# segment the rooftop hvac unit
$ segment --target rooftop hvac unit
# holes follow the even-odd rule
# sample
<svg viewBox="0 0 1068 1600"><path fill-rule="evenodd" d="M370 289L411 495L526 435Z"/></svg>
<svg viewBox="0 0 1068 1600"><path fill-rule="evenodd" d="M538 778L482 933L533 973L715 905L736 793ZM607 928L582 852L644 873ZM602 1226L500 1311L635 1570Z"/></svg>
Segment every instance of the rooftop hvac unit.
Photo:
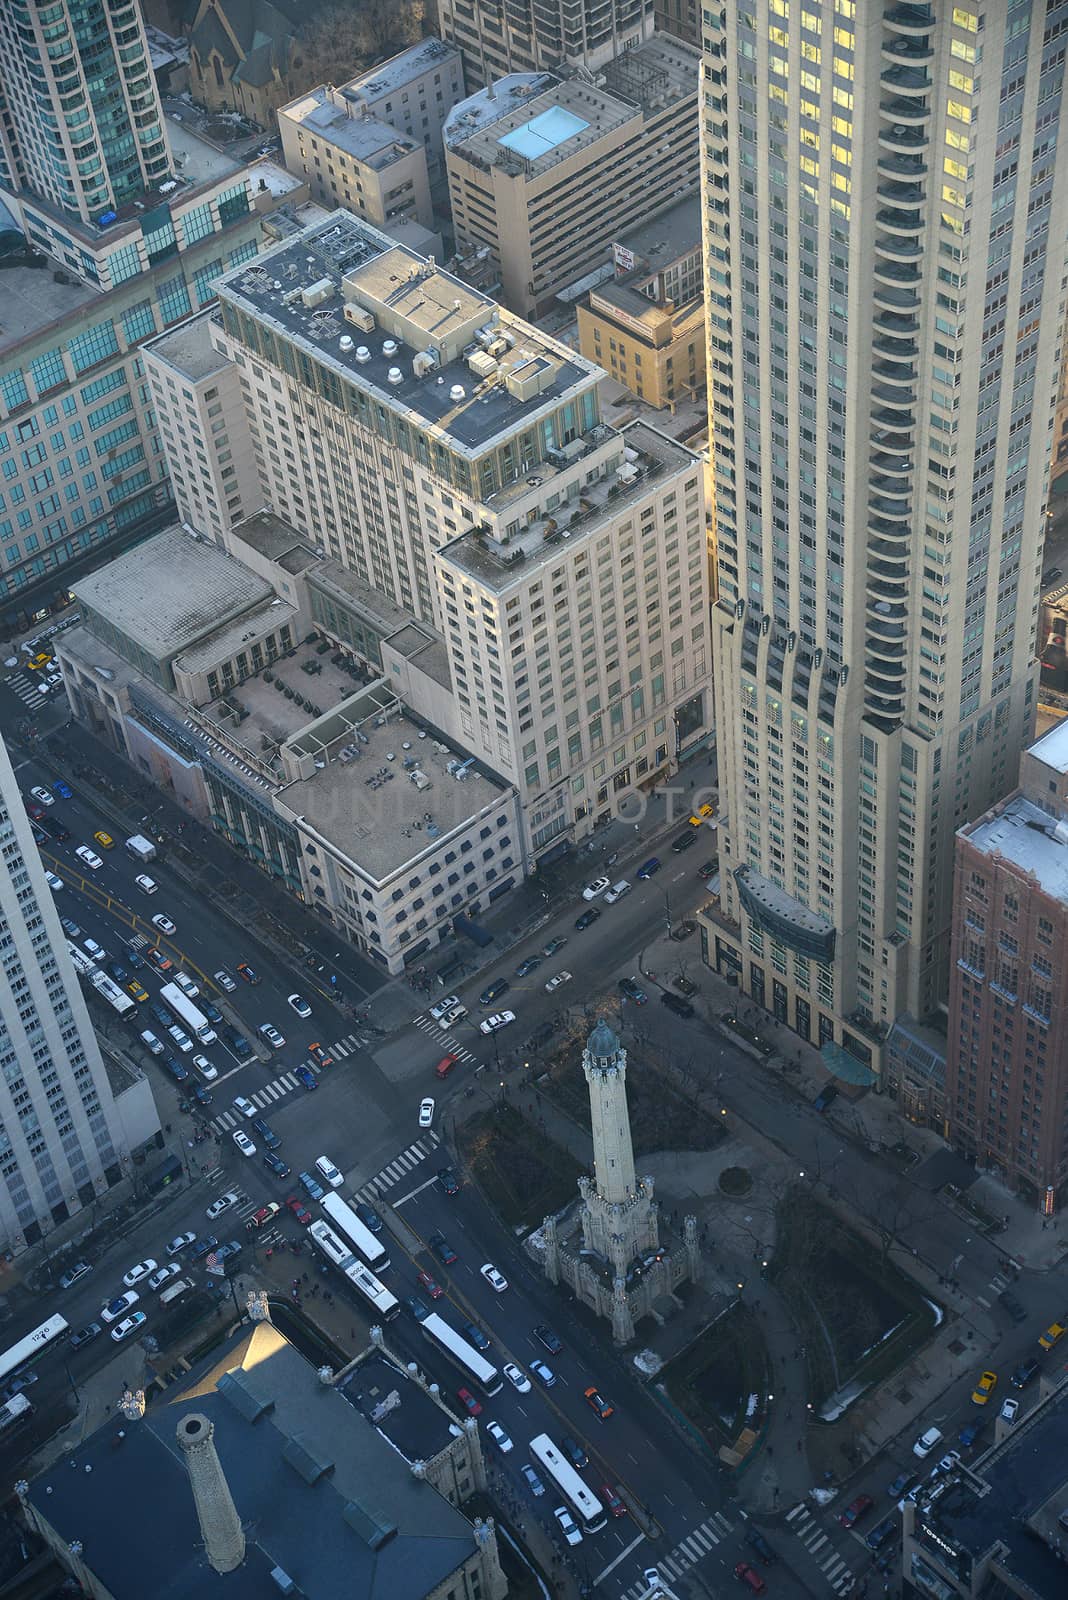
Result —
<svg viewBox="0 0 1068 1600"><path fill-rule="evenodd" d="M424 791L432 787L431 782L427 775L420 769L415 769L409 773L410 782L420 791Z"/></svg>
<svg viewBox="0 0 1068 1600"><path fill-rule="evenodd" d="M412 364L414 375L418 378L429 374L436 369L438 363L436 354L430 350L426 350L415 355Z"/></svg>
<svg viewBox="0 0 1068 1600"><path fill-rule="evenodd" d="M357 326L362 332L369 333L375 329L375 316L358 304L349 301L344 307L344 313L345 320Z"/></svg>
<svg viewBox="0 0 1068 1600"><path fill-rule="evenodd" d="M332 297L335 291L333 280L328 277L324 277L309 285L303 289L301 297L305 307L310 308L318 306Z"/></svg>
<svg viewBox="0 0 1068 1600"><path fill-rule="evenodd" d="M487 378L497 370L497 363L493 355L483 350L476 350L468 358L468 367L479 378Z"/></svg>

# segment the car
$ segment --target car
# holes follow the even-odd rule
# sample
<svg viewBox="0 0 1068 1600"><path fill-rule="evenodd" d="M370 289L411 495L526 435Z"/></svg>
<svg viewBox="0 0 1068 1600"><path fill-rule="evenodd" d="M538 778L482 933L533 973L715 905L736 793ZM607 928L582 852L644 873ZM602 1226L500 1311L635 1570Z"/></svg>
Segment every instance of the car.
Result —
<svg viewBox="0 0 1068 1600"><path fill-rule="evenodd" d="M508 991L511 986L509 980L501 978L490 984L479 996L479 1005L483 1007L490 1005L501 995Z"/></svg>
<svg viewBox="0 0 1068 1600"><path fill-rule="evenodd" d="M440 1168L436 1176L438 1185L447 1196L451 1197L459 1193L461 1185L454 1171L450 1166Z"/></svg>
<svg viewBox="0 0 1068 1600"><path fill-rule="evenodd" d="M322 1199L326 1192L316 1177L306 1171L302 1171L297 1179L311 1199L318 1201Z"/></svg>
<svg viewBox="0 0 1068 1600"><path fill-rule="evenodd" d="M420 1129L428 1129L432 1127L435 1113L435 1100L431 1097L425 1097L420 1104L418 1119L418 1125Z"/></svg>
<svg viewBox="0 0 1068 1600"><path fill-rule="evenodd" d="M973 1446L985 1426L985 1419L979 1418L961 1427L958 1432L958 1441L963 1448L967 1449Z"/></svg>
<svg viewBox="0 0 1068 1600"><path fill-rule="evenodd" d="M486 1262L479 1268L480 1275L489 1283L496 1293L504 1293L508 1287L508 1281L492 1263Z"/></svg>
<svg viewBox="0 0 1068 1600"><path fill-rule="evenodd" d="M360 1221L374 1233L380 1233L383 1228L383 1222L381 1216L371 1206L364 1202L355 1203L354 1208Z"/></svg>
<svg viewBox="0 0 1068 1600"><path fill-rule="evenodd" d="M94 839L103 849L108 850L114 848L114 840L110 834L102 830L98 830L93 834Z"/></svg>
<svg viewBox="0 0 1068 1600"><path fill-rule="evenodd" d="M242 1096L235 1096L232 1103L235 1110L243 1117L249 1120L253 1119L256 1115L257 1109L251 1100Z"/></svg>
<svg viewBox="0 0 1068 1600"><path fill-rule="evenodd" d="M602 1484L598 1491L598 1495L610 1515L615 1518L621 1517L627 1514L627 1507L618 1491L608 1484Z"/></svg>
<svg viewBox="0 0 1068 1600"><path fill-rule="evenodd" d="M160 931L167 935L174 935L176 932L176 924L168 917L162 913L156 913L151 919L152 924Z"/></svg>
<svg viewBox="0 0 1068 1600"><path fill-rule="evenodd" d="M313 1220L312 1215L299 1197L295 1196L288 1196L286 1202L286 1206L292 1213L300 1225L307 1227Z"/></svg>
<svg viewBox="0 0 1068 1600"><path fill-rule="evenodd" d="M103 1330L99 1322L93 1321L78 1330L71 1333L68 1342L71 1351L76 1351L97 1339Z"/></svg>
<svg viewBox="0 0 1068 1600"><path fill-rule="evenodd" d="M922 1459L930 1455L935 1448L942 1442L943 1436L940 1429L932 1426L925 1431L915 1442L913 1446L913 1454Z"/></svg>
<svg viewBox="0 0 1068 1600"><path fill-rule="evenodd" d="M404 1298L402 1303L416 1321L423 1322L431 1313L431 1308L420 1297L413 1295Z"/></svg>
<svg viewBox="0 0 1068 1600"><path fill-rule="evenodd" d="M417 1274L417 1281L433 1301L442 1296L444 1292L427 1270L420 1270Z"/></svg>
<svg viewBox="0 0 1068 1600"><path fill-rule="evenodd" d="M558 1506L553 1514L560 1526L560 1530L568 1544L582 1544L582 1536L579 1532L579 1527L566 1506Z"/></svg>
<svg viewBox="0 0 1068 1600"><path fill-rule="evenodd" d="M280 1137L273 1131L268 1123L261 1116L252 1120L252 1130L259 1135L265 1147L269 1150L277 1149L281 1143Z"/></svg>
<svg viewBox="0 0 1068 1600"><path fill-rule="evenodd" d="M157 971L167 973L172 969L173 963L158 947L152 946L145 950L145 957Z"/></svg>
<svg viewBox="0 0 1068 1600"><path fill-rule="evenodd" d="M961 1457L959 1451L951 1450L942 1456L928 1476L932 1479L950 1472L960 1463Z"/></svg>
<svg viewBox="0 0 1068 1600"><path fill-rule="evenodd" d="M99 963L105 959L106 953L103 947L96 941L91 938L87 937L83 940L85 952L95 961Z"/></svg>
<svg viewBox="0 0 1068 1600"><path fill-rule="evenodd" d="M213 973L213 979L224 992L231 993L236 991L237 985L235 981L225 969L219 969Z"/></svg>
<svg viewBox="0 0 1068 1600"><path fill-rule="evenodd" d="M597 899L610 888L611 880L607 877L601 877L597 878L585 886L582 891L583 900L590 901Z"/></svg>
<svg viewBox="0 0 1068 1600"><path fill-rule="evenodd" d="M309 1054L314 1062L322 1069L333 1064L334 1059L320 1043L314 1042L308 1046Z"/></svg>
<svg viewBox="0 0 1068 1600"><path fill-rule="evenodd" d="M504 1364L502 1368L504 1375L517 1391L524 1394L530 1392L532 1386L529 1379L520 1367L515 1363L509 1362Z"/></svg>
<svg viewBox="0 0 1068 1600"><path fill-rule="evenodd" d="M1007 1398L1003 1403L1001 1408L1000 1415L1003 1420L1010 1424L1015 1422L1019 1410L1020 1402L1015 1398Z"/></svg>
<svg viewBox="0 0 1068 1600"><path fill-rule="evenodd" d="M562 1342L548 1325L535 1325L532 1331L534 1336L550 1354L561 1354L563 1347Z"/></svg>
<svg viewBox="0 0 1068 1600"><path fill-rule="evenodd" d="M64 884L63 880L50 870L46 870L45 875L47 883L53 892L58 892L64 888Z"/></svg>
<svg viewBox="0 0 1068 1600"><path fill-rule="evenodd" d="M460 1060L459 1054L449 1053L439 1060L434 1070L436 1078L443 1080L451 1073Z"/></svg>
<svg viewBox="0 0 1068 1600"><path fill-rule="evenodd" d="M602 1421L607 1420L614 1414L614 1407L608 1403L595 1387L591 1386L584 1389L584 1397L586 1402Z"/></svg>
<svg viewBox="0 0 1068 1600"><path fill-rule="evenodd" d="M466 1322L461 1325L462 1332L472 1345L480 1352L487 1352L491 1347L491 1341L479 1326L472 1322Z"/></svg>
<svg viewBox="0 0 1068 1600"><path fill-rule="evenodd" d="M821 1113L828 1109L838 1096L839 1091L835 1084L829 1082L823 1086L813 1101L813 1109Z"/></svg>
<svg viewBox="0 0 1068 1600"><path fill-rule="evenodd" d="M147 1321L147 1317L144 1312L138 1311L122 1321L111 1330L111 1338L116 1342L121 1342L133 1333Z"/></svg>
<svg viewBox="0 0 1068 1600"><path fill-rule="evenodd" d="M257 1029L258 1033L276 1050L282 1049L286 1042L285 1038L271 1023L263 1023Z"/></svg>
<svg viewBox="0 0 1068 1600"><path fill-rule="evenodd" d="M172 1261L158 1268L147 1280L147 1285L150 1290L157 1291L170 1279L178 1274L183 1269L178 1261Z"/></svg>
<svg viewBox="0 0 1068 1600"><path fill-rule="evenodd" d="M60 1290L66 1290L72 1287L79 1281L90 1274L93 1269L91 1265L83 1261L79 1261L63 1273L59 1281Z"/></svg>
<svg viewBox="0 0 1068 1600"><path fill-rule="evenodd" d="M123 1281L126 1288L131 1288L141 1280L156 1270L158 1263L153 1258L147 1258L134 1266L123 1275Z"/></svg>
<svg viewBox="0 0 1068 1600"><path fill-rule="evenodd" d="M459 997L455 994L447 997L430 1008L430 1016L435 1021L440 1021L456 1006L460 1004Z"/></svg>
<svg viewBox="0 0 1068 1600"><path fill-rule="evenodd" d="M225 1193L210 1204L206 1211L207 1220L211 1221L239 1203L240 1197L238 1191L232 1190Z"/></svg>
<svg viewBox="0 0 1068 1600"><path fill-rule="evenodd" d="M45 667L52 661L53 657L49 651L44 650L37 652L30 657L26 664L29 670L39 670ZM27 649L32 649L32 646L26 646Z"/></svg>
<svg viewBox="0 0 1068 1600"><path fill-rule="evenodd" d="M192 1057L192 1065L205 1081L212 1082L218 1078L218 1070L210 1060L201 1053L194 1053Z"/></svg>
<svg viewBox="0 0 1068 1600"><path fill-rule="evenodd" d="M496 1421L490 1421L486 1426L486 1430L503 1455L509 1453L513 1450L513 1442L501 1424Z"/></svg>
<svg viewBox="0 0 1068 1600"><path fill-rule="evenodd" d="M298 993L294 993L287 996L287 1003L299 1017L306 1019L312 1015L312 1008L305 998Z"/></svg>
<svg viewBox="0 0 1068 1600"><path fill-rule="evenodd" d="M546 946L542 949L541 954L542 958L546 959L550 958L566 945L568 941L565 936L558 936L550 940Z"/></svg>
<svg viewBox="0 0 1068 1600"><path fill-rule="evenodd" d="M541 958L537 956L531 956L522 961L515 971L515 977L520 979L524 978L541 966Z"/></svg>
<svg viewBox="0 0 1068 1600"><path fill-rule="evenodd" d="M199 1260L217 1248L219 1241L215 1235L207 1235L197 1239L191 1250L191 1259Z"/></svg>
<svg viewBox="0 0 1068 1600"><path fill-rule="evenodd" d="M100 1314L103 1321L109 1323L121 1318L140 1298L138 1293L132 1289L114 1298L103 1307Z"/></svg>
<svg viewBox="0 0 1068 1600"><path fill-rule="evenodd" d="M73 940L78 939L81 935L81 928L69 918L63 917L61 920L61 925L68 937Z"/></svg>
<svg viewBox="0 0 1068 1600"><path fill-rule="evenodd" d="M601 918L602 914L601 910L596 907L590 907L579 916L574 923L574 927L576 931L583 931L592 925Z"/></svg>
<svg viewBox="0 0 1068 1600"><path fill-rule="evenodd" d="M242 980L254 986L260 983L260 977L247 962L237 963L236 971Z"/></svg>
<svg viewBox="0 0 1068 1600"><path fill-rule="evenodd" d="M480 1031L486 1035L494 1033L510 1025L516 1021L516 1014L510 1010L506 1010L499 1013L494 1014L482 1020L480 1024Z"/></svg>
<svg viewBox="0 0 1068 1600"><path fill-rule="evenodd" d="M75 856L91 870L96 871L102 868L103 862L100 856L83 844L75 849Z"/></svg>
<svg viewBox="0 0 1068 1600"><path fill-rule="evenodd" d="M695 845L698 837L695 832L689 830L676 836L671 842L670 848L673 853L681 853Z"/></svg>
<svg viewBox="0 0 1068 1600"><path fill-rule="evenodd" d="M1064 1336L1068 1319L1067 1317L1064 1322L1055 1321L1039 1336L1038 1343L1042 1349L1049 1350L1055 1347Z"/></svg>
<svg viewBox="0 0 1068 1600"><path fill-rule="evenodd" d="M545 1489L533 1466L528 1463L521 1467L521 1474L534 1497L539 1498L544 1495Z"/></svg>
<svg viewBox="0 0 1068 1600"><path fill-rule="evenodd" d="M202 1084L196 1081L192 1087L191 1093L197 1104L203 1106L210 1105L213 1101L213 1094Z"/></svg>
<svg viewBox="0 0 1068 1600"><path fill-rule="evenodd" d="M705 820L713 816L715 809L713 804L705 803L696 808L694 813L688 818L692 827L699 827L703 824Z"/></svg>
<svg viewBox="0 0 1068 1600"><path fill-rule="evenodd" d="M316 1159L315 1166L317 1172L324 1182L332 1189L340 1188L343 1184L344 1180L341 1172L331 1160L323 1154Z"/></svg>
<svg viewBox="0 0 1068 1600"><path fill-rule="evenodd" d="M166 1248L166 1255L171 1256L178 1255L195 1242L196 1234L190 1230L177 1236L169 1242Z"/></svg>
<svg viewBox="0 0 1068 1600"><path fill-rule="evenodd" d="M54 797L49 790L41 786L36 786L30 789L30 794L43 805L50 808L54 803Z"/></svg>
<svg viewBox="0 0 1068 1600"><path fill-rule="evenodd" d="M447 1031L468 1014L466 1006L458 1003L449 1009L438 1021L438 1025L442 1030Z"/></svg>
<svg viewBox="0 0 1068 1600"><path fill-rule="evenodd" d="M242 1130L238 1129L232 1133L232 1139L240 1153L248 1159L257 1153L257 1147L248 1135Z"/></svg>
<svg viewBox="0 0 1068 1600"><path fill-rule="evenodd" d="M992 1371L983 1371L971 1397L974 1404L985 1405L989 1400L998 1382L997 1374Z"/></svg>
<svg viewBox="0 0 1068 1600"><path fill-rule="evenodd" d="M189 1077L188 1069L172 1054L165 1054L163 1058L163 1067L177 1083L185 1083Z"/></svg>
<svg viewBox="0 0 1068 1600"><path fill-rule="evenodd" d="M40 822L46 815L45 809L39 803L24 799L24 807L28 815L33 821Z"/></svg>
<svg viewBox="0 0 1068 1600"><path fill-rule="evenodd" d="M772 1565L776 1563L778 1558L776 1553L762 1533L751 1527L747 1532L745 1541L764 1565Z"/></svg>
<svg viewBox="0 0 1068 1600"><path fill-rule="evenodd" d="M1062 570L1055 566L1043 572L1041 580L1043 585L1050 585L1057 581L1062 575Z"/></svg>
<svg viewBox="0 0 1068 1600"><path fill-rule="evenodd" d="M571 1435L563 1435L560 1442L561 1449L576 1469L580 1470L589 1465L588 1455L585 1449Z"/></svg>
<svg viewBox="0 0 1068 1600"><path fill-rule="evenodd" d="M217 1261L221 1263L227 1260L235 1257L241 1253L243 1248L240 1242L236 1240L232 1240L227 1243L219 1246L217 1253Z"/></svg>
<svg viewBox="0 0 1068 1600"><path fill-rule="evenodd" d="M272 1174L282 1179L288 1178L291 1174L291 1168L283 1159L268 1151L262 1158L264 1164Z"/></svg>
<svg viewBox="0 0 1068 1600"><path fill-rule="evenodd" d="M139 1005L149 1002L149 993L137 979L130 979L125 986L127 991Z"/></svg>
<svg viewBox="0 0 1068 1600"><path fill-rule="evenodd" d="M695 1008L689 1001L669 992L665 991L659 995L660 1002L676 1015L686 1018L692 1018L695 1014Z"/></svg>
<svg viewBox="0 0 1068 1600"><path fill-rule="evenodd" d="M633 977L623 977L618 980L618 987L624 996L640 1006L648 1003L648 996Z"/></svg>
<svg viewBox="0 0 1068 1600"><path fill-rule="evenodd" d="M1010 1376L1010 1382L1014 1387L1022 1389L1037 1377L1041 1369L1040 1363L1037 1358L1031 1357L1026 1359L1015 1368Z"/></svg>
<svg viewBox="0 0 1068 1600"><path fill-rule="evenodd" d="M737 1562L733 1569L735 1578L756 1595L763 1595L766 1591L766 1583L759 1573L749 1564L745 1562Z"/></svg>
<svg viewBox="0 0 1068 1600"><path fill-rule="evenodd" d="M57 779L53 781L52 787L55 795L65 799L69 799L73 798L73 791L69 785L63 779Z"/></svg>
<svg viewBox="0 0 1068 1600"><path fill-rule="evenodd" d="M604 894L604 903L608 905L615 904L629 893L631 887L627 880L619 880Z"/></svg>
<svg viewBox="0 0 1068 1600"><path fill-rule="evenodd" d="M998 1296L999 1302L1007 1312L1014 1324L1018 1325L1027 1320L1028 1313L1018 1299L1010 1291L1001 1291Z"/></svg>
<svg viewBox="0 0 1068 1600"><path fill-rule="evenodd" d="M153 895L158 892L158 885L148 874L137 874L134 880L135 884L141 891L147 895Z"/></svg>
<svg viewBox="0 0 1068 1600"><path fill-rule="evenodd" d="M444 1265L453 1265L458 1259L457 1253L441 1233L437 1232L431 1235L428 1241L430 1247L440 1262Z"/></svg>
<svg viewBox="0 0 1068 1600"><path fill-rule="evenodd" d="M870 1530L865 1538L865 1545L873 1552L877 1552L883 1548L899 1529L898 1518L896 1511L892 1511Z"/></svg>
<svg viewBox="0 0 1068 1600"><path fill-rule="evenodd" d="M869 1513L875 1503L872 1496L868 1494L860 1494L839 1513L838 1520L841 1526L848 1529L853 1527Z"/></svg>
<svg viewBox="0 0 1068 1600"><path fill-rule="evenodd" d="M200 994L200 987L186 974L180 970L175 972L172 981L188 999L196 999Z"/></svg>
<svg viewBox="0 0 1068 1600"><path fill-rule="evenodd" d="M572 980L572 975L570 971L562 970L550 978L544 985L545 991L551 993Z"/></svg>
<svg viewBox="0 0 1068 1600"><path fill-rule="evenodd" d="M307 1090L315 1090L318 1086L315 1074L306 1066L302 1064L292 1069L296 1077Z"/></svg>
<svg viewBox="0 0 1068 1600"><path fill-rule="evenodd" d="M554 1509L553 1516L557 1521L566 1541L569 1546L575 1546L582 1542L582 1534L569 1511L566 1507L561 1506Z"/></svg>
<svg viewBox="0 0 1068 1600"><path fill-rule="evenodd" d="M257 1210L246 1222L246 1231L256 1231L263 1227L282 1211L281 1202L273 1201Z"/></svg>
<svg viewBox="0 0 1068 1600"><path fill-rule="evenodd" d="M539 1358L533 1358L530 1363L530 1370L544 1388L554 1387L557 1381L556 1376L550 1367Z"/></svg>
<svg viewBox="0 0 1068 1600"><path fill-rule="evenodd" d="M456 1390L457 1397L471 1416L479 1416L482 1412L482 1405L466 1387L461 1387Z"/></svg>
<svg viewBox="0 0 1068 1600"><path fill-rule="evenodd" d="M889 1498L896 1501L904 1497L907 1493L919 1480L909 1468L898 1474L887 1487L887 1494Z"/></svg>
<svg viewBox="0 0 1068 1600"><path fill-rule="evenodd" d="M643 880L650 878L661 869L661 863L658 858L652 857L642 864L637 871L636 877Z"/></svg>
<svg viewBox="0 0 1068 1600"><path fill-rule="evenodd" d="M177 1023L171 1023L166 1030L174 1042L183 1053L192 1053L194 1047L192 1039Z"/></svg>

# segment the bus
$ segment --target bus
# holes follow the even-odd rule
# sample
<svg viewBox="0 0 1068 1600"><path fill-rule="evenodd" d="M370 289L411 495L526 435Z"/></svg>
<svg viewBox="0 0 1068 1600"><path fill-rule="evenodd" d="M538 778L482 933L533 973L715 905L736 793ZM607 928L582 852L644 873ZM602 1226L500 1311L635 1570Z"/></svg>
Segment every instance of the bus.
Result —
<svg viewBox="0 0 1068 1600"><path fill-rule="evenodd" d="M61 1316L56 1314L0 1355L0 1385L36 1360L46 1350L69 1334L69 1323Z"/></svg>
<svg viewBox="0 0 1068 1600"><path fill-rule="evenodd" d="M325 1223L317 1220L310 1225L309 1233L316 1245L327 1258L370 1303L374 1311L387 1322L399 1315L400 1305L397 1299L363 1264L343 1241Z"/></svg>
<svg viewBox="0 0 1068 1600"><path fill-rule="evenodd" d="M136 1016L137 1008L132 998L127 994L106 975L98 970L94 970L89 976L89 982L102 998L121 1019L131 1020Z"/></svg>
<svg viewBox="0 0 1068 1600"><path fill-rule="evenodd" d="M529 1447L533 1459L545 1472L563 1495L575 1514L584 1533L588 1534L598 1532L606 1526L607 1517L603 1506L576 1471L562 1455L546 1433L531 1439Z"/></svg>
<svg viewBox="0 0 1068 1600"><path fill-rule="evenodd" d="M168 983L161 987L160 998L181 1024L203 1044L209 1045L217 1041L217 1035L204 1015L175 984Z"/></svg>
<svg viewBox="0 0 1068 1600"><path fill-rule="evenodd" d="M343 1238L348 1240L353 1250L375 1274L381 1274L390 1268L390 1258L385 1247L370 1229L361 1222L352 1208L337 1194L332 1193L322 1196L321 1206Z"/></svg>
<svg viewBox="0 0 1068 1600"><path fill-rule="evenodd" d="M430 1313L420 1324L422 1331L453 1363L474 1386L490 1398L502 1389L502 1379L498 1370L487 1361L437 1313Z"/></svg>
<svg viewBox="0 0 1068 1600"><path fill-rule="evenodd" d="M98 969L89 956L68 938L66 943L69 956L76 971L80 976L90 978Z"/></svg>

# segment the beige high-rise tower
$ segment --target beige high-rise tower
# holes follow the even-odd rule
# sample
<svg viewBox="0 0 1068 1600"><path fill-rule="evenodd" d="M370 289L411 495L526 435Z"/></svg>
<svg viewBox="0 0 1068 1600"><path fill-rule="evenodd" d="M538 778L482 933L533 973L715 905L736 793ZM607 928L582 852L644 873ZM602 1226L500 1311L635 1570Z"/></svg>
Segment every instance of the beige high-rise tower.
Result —
<svg viewBox="0 0 1068 1600"><path fill-rule="evenodd" d="M705 10L704 176L711 427L714 452L719 594L714 620L720 791L721 898L703 915L709 961L825 1053L846 1077L880 1072L882 1039L899 1013L928 1014L946 993L954 831L1010 788L1035 712L1034 648L1051 422L1060 362L1068 191L1063 90L1064 5L1021 1L930 5L887 0L771 0L766 5Z"/></svg>

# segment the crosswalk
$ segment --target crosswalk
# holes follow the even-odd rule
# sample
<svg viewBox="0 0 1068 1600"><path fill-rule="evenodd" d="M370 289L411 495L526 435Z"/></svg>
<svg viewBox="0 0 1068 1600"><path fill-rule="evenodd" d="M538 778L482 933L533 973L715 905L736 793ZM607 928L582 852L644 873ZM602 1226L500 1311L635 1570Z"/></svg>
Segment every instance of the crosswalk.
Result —
<svg viewBox="0 0 1068 1600"><path fill-rule="evenodd" d="M245 1095L260 1112L268 1112L282 1099L294 1090L303 1087L293 1070L287 1070L268 1083ZM335 1065L353 1054L367 1042L363 1035L353 1033L328 1047L328 1053L335 1058ZM224 1134L244 1125L245 1120L234 1109L220 1112L210 1119L210 1127ZM309 1058L302 1064L318 1076L324 1071L313 1059Z"/></svg>
<svg viewBox="0 0 1068 1600"><path fill-rule="evenodd" d="M226 1233L246 1235L248 1231L243 1225L259 1209L263 1202L252 1198L238 1187L239 1202L223 1213L209 1225L207 1231L213 1231L221 1240ZM213 1200L234 1189L235 1185L227 1181L224 1169L217 1165L206 1174L209 1186L219 1184L218 1192L212 1195ZM270 1226L255 1232L254 1236L257 1241L270 1247L281 1242L284 1236L275 1221ZM277 1220L281 1220L285 1213L280 1212Z"/></svg>
<svg viewBox="0 0 1068 1600"><path fill-rule="evenodd" d="M20 671L11 675L7 680L7 686L23 703L30 710L35 710L48 699L48 694L42 693L33 676L25 671Z"/></svg>
<svg viewBox="0 0 1068 1600"><path fill-rule="evenodd" d="M676 1580L710 1553L732 1530L733 1524L721 1513L716 1513L690 1532L667 1556L655 1553L655 1563L658 1572L669 1580ZM640 1596L648 1594L648 1585L637 1581L621 1592L621 1600L636 1600Z"/></svg>
<svg viewBox="0 0 1068 1600"><path fill-rule="evenodd" d="M998 1272L991 1278L987 1287L993 1297L989 1299L981 1295L976 1295L976 1302L989 1310L993 1301L1004 1292L1012 1287L1012 1280L1005 1274Z"/></svg>
<svg viewBox="0 0 1068 1600"><path fill-rule="evenodd" d="M792 1532L796 1534L837 1594L844 1595L850 1592L857 1578L845 1559L841 1557L836 1549L806 1506L800 1503L787 1513L786 1520Z"/></svg>
<svg viewBox="0 0 1068 1600"><path fill-rule="evenodd" d="M413 1024L429 1036L444 1049L455 1055L462 1061L476 1061L476 1056L468 1048L460 1043L452 1032L441 1029L435 1021L427 1014L422 1014L412 1019Z"/></svg>
<svg viewBox="0 0 1068 1600"><path fill-rule="evenodd" d="M358 1199L370 1203L382 1197L385 1193L435 1151L440 1143L439 1135L432 1129L387 1164L369 1181L355 1191Z"/></svg>

